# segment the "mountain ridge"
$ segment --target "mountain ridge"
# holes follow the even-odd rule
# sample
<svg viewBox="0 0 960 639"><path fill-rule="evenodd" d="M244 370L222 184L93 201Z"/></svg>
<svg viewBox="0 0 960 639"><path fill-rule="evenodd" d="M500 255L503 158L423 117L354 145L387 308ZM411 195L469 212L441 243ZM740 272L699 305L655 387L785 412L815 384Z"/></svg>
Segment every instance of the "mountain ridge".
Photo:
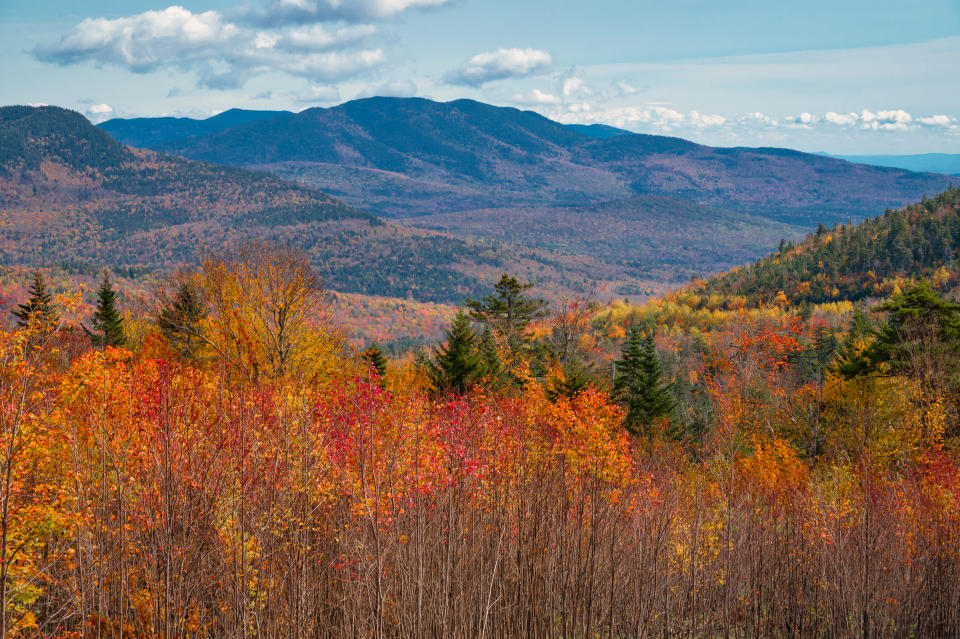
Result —
<svg viewBox="0 0 960 639"><path fill-rule="evenodd" d="M314 188L285 181L275 175L236 167L215 165L123 146L75 112L55 107L1 107L0 112L0 265L26 267L92 264L147 272L197 262L229 246L251 240L293 246L305 251L332 290L434 301L458 301L481 292L505 270L539 281L546 291L568 291L587 279L592 268L616 280L625 276L601 264L564 261L564 257L508 245L472 242L427 230L397 226L336 200Z"/></svg>
<svg viewBox="0 0 960 639"><path fill-rule="evenodd" d="M436 102L422 98L376 98L357 99L329 108L315 107L292 115L239 125L205 136L159 145L160 150L216 163L258 167L335 193L350 204L367 206L386 218L450 212L455 209L375 179L357 181L330 171L330 167L385 171L430 183L433 190L464 190L467 197L458 205L460 210L480 210L520 204L558 205L615 201L636 195L662 195L799 225L862 219L891 206L901 206L947 187L950 178L890 168L869 167L789 149L765 148L714 148L667 136L624 132L609 136L585 135L580 128L557 123L535 112L465 100Z"/></svg>

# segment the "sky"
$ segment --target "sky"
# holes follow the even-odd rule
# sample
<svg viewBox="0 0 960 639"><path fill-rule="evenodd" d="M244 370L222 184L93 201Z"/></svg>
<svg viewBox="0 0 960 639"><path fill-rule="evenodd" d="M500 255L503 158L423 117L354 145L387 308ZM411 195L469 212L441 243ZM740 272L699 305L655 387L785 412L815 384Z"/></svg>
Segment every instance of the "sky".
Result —
<svg viewBox="0 0 960 639"><path fill-rule="evenodd" d="M807 0L803 3L742 0L186 0L179 6L155 0L0 0L0 104L55 104L80 111L96 123L114 117L167 116L208 117L229 108L304 110L375 95L418 96L442 101L465 98L536 111L563 123L605 123L637 132L672 135L715 146L775 146L842 154L960 152L960 0Z"/></svg>

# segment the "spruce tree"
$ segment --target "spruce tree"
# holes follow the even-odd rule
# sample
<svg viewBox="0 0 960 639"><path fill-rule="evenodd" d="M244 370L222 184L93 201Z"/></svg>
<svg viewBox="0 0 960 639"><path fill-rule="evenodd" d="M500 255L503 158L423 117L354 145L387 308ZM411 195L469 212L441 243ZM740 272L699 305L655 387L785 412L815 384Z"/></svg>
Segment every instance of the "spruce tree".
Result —
<svg viewBox="0 0 960 639"><path fill-rule="evenodd" d="M483 358L478 348L477 337L470 325L470 318L460 311L454 319L450 328L446 333L447 340L445 344L434 349L432 361L428 362L427 371L435 393L451 392L462 395L472 386L482 380L485 374Z"/></svg>
<svg viewBox="0 0 960 639"><path fill-rule="evenodd" d="M59 322L59 315L50 292L47 287L42 275L39 271L34 271L33 280L29 293L29 298L27 302L18 306L18 310L12 312L17 319L17 325L22 328L27 327L32 319L40 320L44 325L53 326Z"/></svg>
<svg viewBox="0 0 960 639"><path fill-rule="evenodd" d="M97 307L92 317L91 325L93 330L87 331L94 346L99 347L111 346L118 347L125 345L122 320L116 307L116 293L113 288L107 271L104 271L103 278L97 293Z"/></svg>
<svg viewBox="0 0 960 639"><path fill-rule="evenodd" d="M670 386L663 381L663 371L656 353L652 330L645 337L639 326L633 325L623 346L621 359L617 361L613 398L627 410L625 426L631 433L649 435L656 421L672 413L674 404Z"/></svg>
<svg viewBox="0 0 960 639"><path fill-rule="evenodd" d="M544 299L534 299L527 296L526 291L534 285L530 283L521 283L514 277L504 274L495 286L495 293L484 297L480 300L466 299L466 305L470 310L470 316L491 329L494 335L506 349L508 363L512 363L526 354L530 345L530 338L525 331L532 321L544 316L547 303Z"/></svg>
<svg viewBox="0 0 960 639"><path fill-rule="evenodd" d="M387 361L379 347L375 344L371 344L367 350L362 354L370 366L377 375L381 379L385 376L387 368Z"/></svg>
<svg viewBox="0 0 960 639"><path fill-rule="evenodd" d="M548 380L546 392L547 398L551 401L555 401L560 398L572 399L594 385L592 371L590 367L577 358L572 358L563 366L561 375L551 376Z"/></svg>
<svg viewBox="0 0 960 639"><path fill-rule="evenodd" d="M872 366L865 352L866 343L872 334L872 327L870 319L862 305L857 305L854 310L850 326L844 338L836 352L832 366L832 370L846 377L851 378L866 374L872 371Z"/></svg>
<svg viewBox="0 0 960 639"><path fill-rule="evenodd" d="M157 325L169 344L184 357L196 359L202 344L202 333L201 322L206 317L207 312L200 295L196 288L183 281L178 287L177 292L173 299L162 307L157 317Z"/></svg>
<svg viewBox="0 0 960 639"><path fill-rule="evenodd" d="M496 342L489 327L485 327L479 337L478 349L481 356L483 367L483 371L489 385L493 387L498 387L504 384L507 380L507 375L502 364Z"/></svg>

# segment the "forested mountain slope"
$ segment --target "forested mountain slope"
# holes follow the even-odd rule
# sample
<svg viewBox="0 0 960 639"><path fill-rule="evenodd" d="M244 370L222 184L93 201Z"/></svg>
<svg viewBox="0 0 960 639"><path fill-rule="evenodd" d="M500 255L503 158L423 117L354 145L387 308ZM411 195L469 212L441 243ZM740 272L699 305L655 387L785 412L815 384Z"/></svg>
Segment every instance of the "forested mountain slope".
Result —
<svg viewBox="0 0 960 639"><path fill-rule="evenodd" d="M483 290L484 284L506 270L537 278L548 291L584 288L597 279L624 277L613 268L582 260L567 265L562 258L507 245L471 242L424 230L398 227L334 199L318 190L284 181L271 174L209 164L123 146L75 112L53 107L7 107L0 109L0 264L7 266L58 266L91 270L106 266L144 270L172 268L183 262L195 263L233 243L254 240L296 246L308 254L329 287L341 291L445 301L458 300Z"/></svg>
<svg viewBox="0 0 960 639"><path fill-rule="evenodd" d="M116 118L100 123L99 127L124 144L136 147L151 147L162 144L166 144L192 137L199 137L251 122L269 119L292 114L288 111L266 111L231 109L205 119L197 119L182 117L132 118L128 119Z"/></svg>
<svg viewBox="0 0 960 639"><path fill-rule="evenodd" d="M441 103L419 98L367 98L328 108L312 108L297 114L247 123L205 136L157 145L160 149L195 159L232 165L257 166L315 185L354 205L361 204L384 216L408 216L464 210L495 209L519 204L548 206L617 201L639 195L661 195L798 224L855 220L945 189L949 178L857 164L823 156L770 148L713 148L670 137L636 134L600 135L597 131L571 128L529 111L497 107L469 100Z"/></svg>
<svg viewBox="0 0 960 639"><path fill-rule="evenodd" d="M838 300L854 301L888 295L901 285L904 279L929 278L943 292L957 285L960 254L960 188L953 189L898 210L888 210L882 215L855 225L822 226L799 244L784 243L778 251L761 260L704 282L701 292L728 297L741 297L750 303L773 303L780 292L790 303L815 303Z"/></svg>

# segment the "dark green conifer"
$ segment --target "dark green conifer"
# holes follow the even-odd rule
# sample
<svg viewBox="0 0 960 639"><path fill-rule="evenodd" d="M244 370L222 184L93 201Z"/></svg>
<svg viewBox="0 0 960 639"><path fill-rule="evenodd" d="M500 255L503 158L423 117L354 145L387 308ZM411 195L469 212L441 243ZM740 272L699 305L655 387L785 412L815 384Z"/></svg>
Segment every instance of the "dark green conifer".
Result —
<svg viewBox="0 0 960 639"><path fill-rule="evenodd" d="M157 318L158 327L171 346L185 358L196 359L202 346L202 331L201 322L208 314L199 292L188 283L182 282L178 287L177 292L173 299L162 307Z"/></svg>
<svg viewBox="0 0 960 639"><path fill-rule="evenodd" d="M547 303L544 299L534 299L527 296L526 291L534 285L530 283L521 283L514 277L504 274L495 286L495 293L484 297L480 300L466 299L466 305L470 310L470 317L490 328L506 349L508 363L525 355L529 349L531 340L525 331L532 321L544 316Z"/></svg>
<svg viewBox="0 0 960 639"><path fill-rule="evenodd" d="M97 307L92 317L91 325L93 330L87 330L94 346L102 348L106 346L119 347L124 345L126 340L123 331L123 321L116 307L116 293L113 288L108 272L104 270L103 279L97 293Z"/></svg>
<svg viewBox="0 0 960 639"><path fill-rule="evenodd" d="M507 375L504 369L493 334L489 327L484 327L479 337L479 342L478 349L480 353L483 366L483 373L489 386L494 387L502 386L507 380Z"/></svg>
<svg viewBox="0 0 960 639"><path fill-rule="evenodd" d="M45 325L50 326L56 325L59 321L59 314L53 301L52 295L49 291L42 275L38 270L33 273L33 280L29 293L29 298L27 302L19 305L17 310L13 311L13 315L17 318L18 327L24 328L30 323L31 319L42 321Z"/></svg>
<svg viewBox="0 0 960 639"><path fill-rule="evenodd" d="M387 367L387 361L379 347L375 344L371 344L363 354L371 368L381 380L386 375Z"/></svg>
<svg viewBox="0 0 960 639"><path fill-rule="evenodd" d="M571 358L562 368L562 374L557 376L551 376L548 380L546 392L547 398L551 401L555 401L560 398L572 399L593 386L594 382L591 368L577 358Z"/></svg>
<svg viewBox="0 0 960 639"><path fill-rule="evenodd" d="M854 309L850 327L836 352L833 367L835 371L849 378L867 373L872 368L864 352L864 342L872 335L872 326L869 318L862 306L858 305Z"/></svg>
<svg viewBox="0 0 960 639"><path fill-rule="evenodd" d="M634 434L649 435L656 421L671 414L674 407L674 401L669 384L663 382L663 371L656 353L652 330L644 335L640 327L634 324L631 328L623 347L621 359L616 362L613 398L627 410L625 427Z"/></svg>
<svg viewBox="0 0 960 639"><path fill-rule="evenodd" d="M427 363L427 371L435 393L451 392L462 395L485 377L485 366L479 349L475 332L471 329L469 316L459 311L446 334L447 343L434 349L432 360Z"/></svg>

